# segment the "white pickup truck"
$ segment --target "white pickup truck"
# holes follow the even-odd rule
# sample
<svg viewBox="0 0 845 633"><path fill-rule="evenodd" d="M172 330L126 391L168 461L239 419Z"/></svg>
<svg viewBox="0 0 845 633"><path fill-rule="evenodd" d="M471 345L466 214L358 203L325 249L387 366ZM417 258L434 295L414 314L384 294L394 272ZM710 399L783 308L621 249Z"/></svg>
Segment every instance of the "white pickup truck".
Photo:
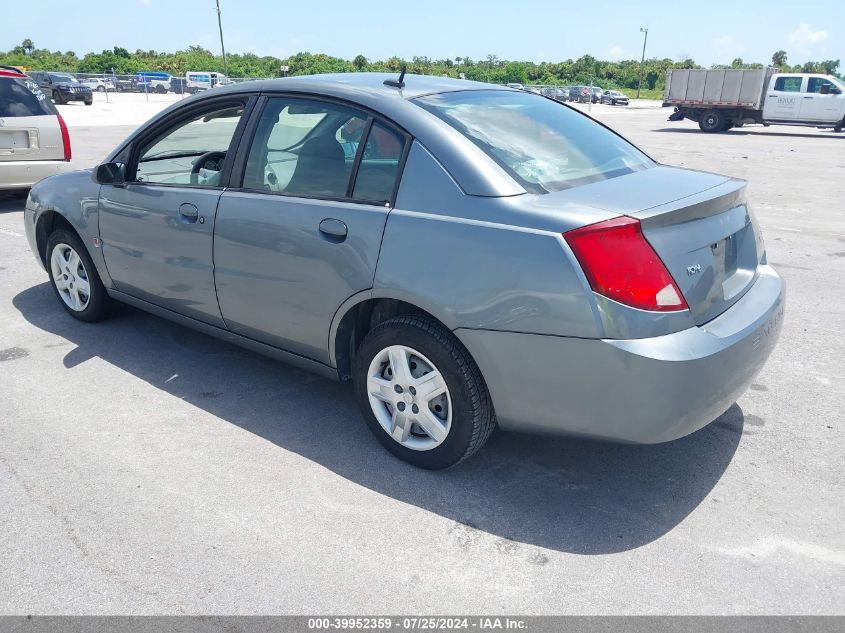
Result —
<svg viewBox="0 0 845 633"><path fill-rule="evenodd" d="M675 121L687 118L698 123L703 132L720 132L749 123L808 126L820 128L831 128L840 133L845 125L845 82L833 76L819 74L779 73L773 68L752 70L736 69L690 70L682 69L668 71L663 107L674 106L675 110L668 120Z"/></svg>

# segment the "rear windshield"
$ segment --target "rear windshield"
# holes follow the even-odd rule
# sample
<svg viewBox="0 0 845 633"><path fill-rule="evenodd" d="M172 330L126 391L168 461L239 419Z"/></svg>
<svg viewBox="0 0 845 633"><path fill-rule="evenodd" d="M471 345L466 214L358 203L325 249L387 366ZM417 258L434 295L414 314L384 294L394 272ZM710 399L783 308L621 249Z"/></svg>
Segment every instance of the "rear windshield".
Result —
<svg viewBox="0 0 845 633"><path fill-rule="evenodd" d="M38 116L58 113L53 105L45 96L34 81L29 78L0 77L0 118Z"/></svg>
<svg viewBox="0 0 845 633"><path fill-rule="evenodd" d="M507 91L481 90L443 93L416 98L413 102L434 114L465 135L503 168L528 191L534 193L548 193L592 182L611 178L652 167L653 161L629 143L614 133L573 109L554 101L532 94Z"/></svg>

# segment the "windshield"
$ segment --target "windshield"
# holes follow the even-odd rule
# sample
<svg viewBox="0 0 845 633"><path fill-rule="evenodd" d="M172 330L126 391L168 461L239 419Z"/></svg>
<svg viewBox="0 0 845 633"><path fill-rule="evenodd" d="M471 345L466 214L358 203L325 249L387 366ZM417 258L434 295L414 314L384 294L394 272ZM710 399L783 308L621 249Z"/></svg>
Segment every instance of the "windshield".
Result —
<svg viewBox="0 0 845 633"><path fill-rule="evenodd" d="M75 79L69 75L57 74L50 74L50 77L53 82L71 82L71 83L75 82Z"/></svg>
<svg viewBox="0 0 845 633"><path fill-rule="evenodd" d="M412 101L437 116L469 138L504 169L528 191L534 193L548 193L595 181L608 179L652 167L654 162L625 140L577 111L551 100L527 93L482 90L444 93L417 98Z"/></svg>

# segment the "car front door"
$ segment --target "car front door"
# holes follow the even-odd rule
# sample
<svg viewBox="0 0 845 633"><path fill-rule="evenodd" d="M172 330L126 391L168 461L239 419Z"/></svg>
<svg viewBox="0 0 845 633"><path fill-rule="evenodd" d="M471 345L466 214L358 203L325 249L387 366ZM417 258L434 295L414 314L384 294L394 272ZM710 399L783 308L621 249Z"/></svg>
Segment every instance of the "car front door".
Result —
<svg viewBox="0 0 845 633"><path fill-rule="evenodd" d="M843 96L839 87L823 76L812 76L808 78L802 97L801 119L807 121L836 122L842 119L842 110Z"/></svg>
<svg viewBox="0 0 845 633"><path fill-rule="evenodd" d="M256 118L251 144L240 151L238 161L243 163L240 187L236 187L239 174L233 173L233 187L221 196L215 228L214 253L217 296L225 324L234 332L328 364L328 335L332 318L345 299L372 286L385 222L393 201L408 140L403 132L357 108L321 99L279 96L267 98Z"/></svg>
<svg viewBox="0 0 845 633"><path fill-rule="evenodd" d="M786 121L799 119L802 96L801 91L804 80L803 76L777 76L766 93L766 100L764 104L764 120L781 120Z"/></svg>
<svg viewBox="0 0 845 633"><path fill-rule="evenodd" d="M126 183L101 187L99 222L103 253L108 269L118 291L170 310L214 325L223 326L215 293L212 250L215 216L232 152L240 133L240 125L247 101L240 98L212 101L169 119L133 145L127 163Z"/></svg>

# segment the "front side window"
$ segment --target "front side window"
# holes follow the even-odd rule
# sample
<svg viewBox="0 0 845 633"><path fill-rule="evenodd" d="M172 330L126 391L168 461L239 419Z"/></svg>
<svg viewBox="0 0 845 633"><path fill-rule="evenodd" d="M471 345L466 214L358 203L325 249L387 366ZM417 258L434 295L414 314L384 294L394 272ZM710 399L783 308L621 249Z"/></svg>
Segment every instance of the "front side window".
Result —
<svg viewBox="0 0 845 633"><path fill-rule="evenodd" d="M371 128L362 153L353 191L353 198L363 200L378 202L386 202L390 200L398 177L405 140L401 135L378 122L374 122Z"/></svg>
<svg viewBox="0 0 845 633"><path fill-rule="evenodd" d="M221 173L230 143L243 113L244 104L230 104L203 113L181 123L140 150L135 180L139 182L204 186L219 186Z"/></svg>
<svg viewBox="0 0 845 633"><path fill-rule="evenodd" d="M609 130L564 105L526 93L490 90L446 92L417 98L412 101L440 118L463 134L495 161L530 193L546 193L620 176L654 166L653 161L628 142Z"/></svg>
<svg viewBox="0 0 845 633"><path fill-rule="evenodd" d="M824 90L825 94L829 94L834 88L839 88L834 83L822 77L809 77L807 92L812 93L823 93L823 85L828 87Z"/></svg>
<svg viewBox="0 0 845 633"><path fill-rule="evenodd" d="M338 104L302 99L275 98L269 100L261 116L246 164L243 184L245 188L305 197L345 198L361 137L366 128L367 115L357 110Z"/></svg>
<svg viewBox="0 0 845 633"><path fill-rule="evenodd" d="M790 92L801 92L802 78L800 77L780 77L776 79L774 89L775 91Z"/></svg>

